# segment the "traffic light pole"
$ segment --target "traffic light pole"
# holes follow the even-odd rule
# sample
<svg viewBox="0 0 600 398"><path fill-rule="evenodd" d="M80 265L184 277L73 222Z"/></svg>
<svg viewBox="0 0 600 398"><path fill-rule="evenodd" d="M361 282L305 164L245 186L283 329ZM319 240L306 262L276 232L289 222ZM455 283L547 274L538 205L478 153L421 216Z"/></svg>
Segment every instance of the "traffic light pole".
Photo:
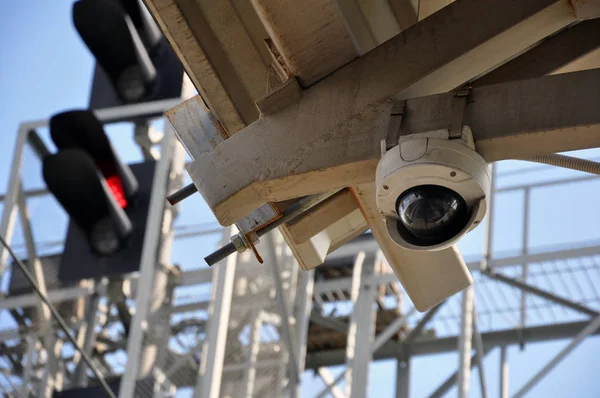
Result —
<svg viewBox="0 0 600 398"><path fill-rule="evenodd" d="M136 297L136 311L131 323L127 346L127 365L120 384L119 398L133 397L137 380L152 376L152 370L160 361L166 349L170 331L163 328L169 328L168 314L173 289L169 287L170 262L171 246L173 238L172 227L174 216L174 209L166 204L165 198L170 191L179 188L185 157L183 148L176 140L170 128L165 135L161 147L161 156L155 173L148 217L148 221L140 267L140 273Z"/></svg>

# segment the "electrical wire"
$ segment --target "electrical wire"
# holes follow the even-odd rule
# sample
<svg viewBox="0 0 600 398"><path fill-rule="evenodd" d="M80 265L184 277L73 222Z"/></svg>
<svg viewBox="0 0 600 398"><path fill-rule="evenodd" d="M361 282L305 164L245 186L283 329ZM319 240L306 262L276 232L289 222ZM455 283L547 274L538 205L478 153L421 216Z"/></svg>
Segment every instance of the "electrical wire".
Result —
<svg viewBox="0 0 600 398"><path fill-rule="evenodd" d="M30 272L20 259L15 254L9 244L5 241L4 237L0 236L0 241L5 248L6 248L13 259L16 262L23 273L28 280L35 292L48 307L52 315L56 320L61 328L65 333L68 339L76 350L77 350L86 364L90 368L109 397L113 398L117 398L105 380L101 373L94 364L92 360L89 356L77 343L76 339L71 334L68 326L62 318L54 306L47 297L40 289L34 278Z"/></svg>
<svg viewBox="0 0 600 398"><path fill-rule="evenodd" d="M598 175L600 175L600 162L558 154L547 154L545 155L540 155L514 158L516 160L520 160L565 168L588 173Z"/></svg>

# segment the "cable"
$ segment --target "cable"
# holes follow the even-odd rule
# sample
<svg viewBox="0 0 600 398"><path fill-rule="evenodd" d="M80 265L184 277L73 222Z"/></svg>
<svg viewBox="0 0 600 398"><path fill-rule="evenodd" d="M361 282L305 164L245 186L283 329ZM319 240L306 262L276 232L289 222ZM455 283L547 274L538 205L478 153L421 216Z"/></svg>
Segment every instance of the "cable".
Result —
<svg viewBox="0 0 600 398"><path fill-rule="evenodd" d="M524 157L514 158L517 160L521 160L555 166L579 171L600 175L600 162L558 154L548 154L546 155L541 155Z"/></svg>
<svg viewBox="0 0 600 398"><path fill-rule="evenodd" d="M109 397L113 398L117 398L109 386L100 372L93 363L92 360L84 350L79 347L75 338L71 334L67 324L62 318L54 306L45 295L41 291L30 272L20 259L15 255L12 249L2 236L0 236L0 241L5 248L6 248L13 259L18 265L21 270L30 283L35 292L48 307L51 313L57 321L59 325L63 330L71 343L80 354L85 362L92 371L102 386Z"/></svg>

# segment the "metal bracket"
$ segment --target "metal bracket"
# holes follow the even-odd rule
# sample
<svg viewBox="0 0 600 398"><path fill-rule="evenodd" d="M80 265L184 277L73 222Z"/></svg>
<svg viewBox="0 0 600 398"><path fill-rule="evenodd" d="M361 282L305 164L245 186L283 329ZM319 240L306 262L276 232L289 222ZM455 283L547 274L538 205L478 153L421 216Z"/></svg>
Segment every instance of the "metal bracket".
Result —
<svg viewBox="0 0 600 398"><path fill-rule="evenodd" d="M464 111L468 102L468 98L471 91L471 87L466 87L460 89L456 91L455 95L455 99L453 103L453 109L452 118L449 131L449 139L460 139L462 136L462 129L463 123Z"/></svg>
<svg viewBox="0 0 600 398"><path fill-rule="evenodd" d="M406 101L394 101L392 104L390 119L386 141L386 151L398 145L398 141L400 137L400 129L402 122L404 116L406 112Z"/></svg>
<svg viewBox="0 0 600 398"><path fill-rule="evenodd" d="M463 121L465 108L468 103L471 90L470 86L456 90L454 97L452 116L448 130L436 130L435 132L427 132L433 134L443 134L447 131L447 138L451 140L456 139L465 139L465 133L463 130ZM382 156L388 150L400 144L400 141L410 139L420 133L407 135L401 137L400 133L402 122L407 113L406 105L406 101L393 101L390 116L390 121L388 127L388 133L385 142L385 147L382 140Z"/></svg>
<svg viewBox="0 0 600 398"><path fill-rule="evenodd" d="M237 234L232 236L230 240L234 245L238 253L244 252L246 249L250 249L252 247L252 243L258 243L259 241L258 237L256 233L252 232L247 235L242 231Z"/></svg>
<svg viewBox="0 0 600 398"><path fill-rule="evenodd" d="M255 246L255 244L259 242L259 238L256 232L252 232L245 234L242 230L239 233L231 237L231 241L239 253L243 252L248 249L252 249L254 253L256 258L260 262L258 263L263 263L262 257L259 254Z"/></svg>

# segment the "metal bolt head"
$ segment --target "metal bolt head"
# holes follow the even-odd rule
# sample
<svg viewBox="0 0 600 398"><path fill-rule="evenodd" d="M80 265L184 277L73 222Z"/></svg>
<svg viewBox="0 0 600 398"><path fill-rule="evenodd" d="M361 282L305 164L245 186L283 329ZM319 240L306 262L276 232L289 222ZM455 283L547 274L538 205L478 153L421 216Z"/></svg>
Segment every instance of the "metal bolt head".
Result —
<svg viewBox="0 0 600 398"><path fill-rule="evenodd" d="M237 234L231 237L231 241L239 253L244 252L247 248L243 239L240 235L241 234Z"/></svg>

